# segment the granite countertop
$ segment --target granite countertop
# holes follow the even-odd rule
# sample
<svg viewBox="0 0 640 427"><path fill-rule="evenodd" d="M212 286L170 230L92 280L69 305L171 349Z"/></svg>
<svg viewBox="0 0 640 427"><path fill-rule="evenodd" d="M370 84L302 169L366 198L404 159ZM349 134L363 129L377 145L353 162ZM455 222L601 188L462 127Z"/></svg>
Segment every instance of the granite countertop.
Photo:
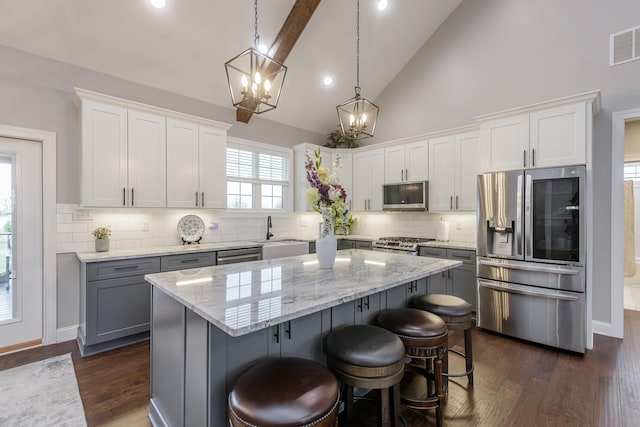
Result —
<svg viewBox="0 0 640 427"><path fill-rule="evenodd" d="M476 248L476 243L474 242L447 241L442 241L432 240L434 241L429 241L421 243L420 242L420 246L431 247L435 247L449 249L474 250L475 252Z"/></svg>
<svg viewBox="0 0 640 427"><path fill-rule="evenodd" d="M462 265L461 261L361 250L346 250L338 252L334 268L330 270L319 270L315 254L210 267L152 274L144 276L146 280L229 335L236 337L382 291Z"/></svg>
<svg viewBox="0 0 640 427"><path fill-rule="evenodd" d="M148 257L199 252L216 251L230 249L234 249L258 247L262 247L265 242L251 241L237 241L233 242L204 243L200 244L167 246L118 250L114 250L106 252L86 252L76 253L78 259L82 262L96 262Z"/></svg>

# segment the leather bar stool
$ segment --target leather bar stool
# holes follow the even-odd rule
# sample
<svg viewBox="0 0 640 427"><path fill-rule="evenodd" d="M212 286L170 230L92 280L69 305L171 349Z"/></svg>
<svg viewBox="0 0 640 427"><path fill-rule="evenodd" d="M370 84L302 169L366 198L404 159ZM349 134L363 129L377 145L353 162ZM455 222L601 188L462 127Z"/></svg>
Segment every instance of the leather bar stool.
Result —
<svg viewBox="0 0 640 427"><path fill-rule="evenodd" d="M471 304L461 298L455 296L442 294L428 294L414 298L410 304L411 306L440 316L445 322L449 330L464 330L464 344L465 348L464 353L451 349L448 350L465 358L465 372L452 374L448 372L448 356L445 360L444 371L446 388L448 377L462 377L467 376L469 385L473 385L473 367L472 336L471 334L473 325Z"/></svg>
<svg viewBox="0 0 640 427"><path fill-rule="evenodd" d="M339 389L337 380L329 370L319 363L301 358L284 357L280 358L267 359L254 365L238 377L228 397L228 416L231 427L337 427L338 418Z"/></svg>
<svg viewBox="0 0 640 427"><path fill-rule="evenodd" d="M326 341L327 361L328 366L345 386L345 417L348 425L353 425L353 388L358 387L371 390L379 390L380 400L378 407L378 426L400 426L399 384L403 376L404 368L404 347L401 340L394 334L380 327L369 325L353 325L331 332Z"/></svg>
<svg viewBox="0 0 640 427"><path fill-rule="evenodd" d="M410 308L398 308L384 311L377 316L377 323L381 326L397 335L403 342L409 363L405 366L405 377L401 384L401 403L410 408L419 410L436 409L436 423L438 427L442 425L442 407L446 396L443 387L443 360L446 356L448 330L443 320L438 316L421 310Z"/></svg>

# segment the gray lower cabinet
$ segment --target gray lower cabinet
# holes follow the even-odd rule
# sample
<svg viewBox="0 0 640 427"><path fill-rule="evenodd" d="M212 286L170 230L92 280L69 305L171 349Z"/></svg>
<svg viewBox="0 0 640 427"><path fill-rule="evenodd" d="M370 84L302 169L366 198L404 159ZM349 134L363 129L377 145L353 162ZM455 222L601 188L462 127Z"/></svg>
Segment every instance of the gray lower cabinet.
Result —
<svg viewBox="0 0 640 427"><path fill-rule="evenodd" d="M301 357L323 362L322 339L330 332L331 313L328 309L238 337L231 337L161 291L154 287L152 291L153 304L152 309L153 327L151 345L151 383L152 399L150 415L153 425L184 426L226 426L227 397L238 375L263 358L284 356Z"/></svg>
<svg viewBox="0 0 640 427"><path fill-rule="evenodd" d="M414 297L420 295L424 295L427 291L427 278L423 278L386 291L386 308L389 309L407 307L409 300Z"/></svg>
<svg viewBox="0 0 640 427"><path fill-rule="evenodd" d="M372 242L370 241L359 240L343 239L337 239L337 250L352 249L372 250ZM316 253L316 248L315 241L309 241L309 253L311 254Z"/></svg>
<svg viewBox="0 0 640 427"><path fill-rule="evenodd" d="M143 279L146 274L216 265L216 251L206 252L88 263L83 263L81 267L81 295L80 324L77 341L82 355L94 354L148 339L150 324L150 284Z"/></svg>
<svg viewBox="0 0 640 427"><path fill-rule="evenodd" d="M352 301L238 337L232 337L205 320L157 288L152 286L151 399L149 416L153 425L181 426L222 426L227 424L227 397L238 375L260 360L269 357L291 356L305 358L326 363L326 355L322 345L326 337L333 329L356 324L372 324L380 311L389 308L406 306L409 299L427 291L427 277L388 290Z"/></svg>
<svg viewBox="0 0 640 427"><path fill-rule="evenodd" d="M464 299L469 302L472 306L473 311L476 311L477 304L476 281L476 256L475 251L455 249L449 249L429 247L420 247L420 256L425 256L457 260L464 262L460 267L443 272L429 277L427 291L431 294L436 293L454 295Z"/></svg>
<svg viewBox="0 0 640 427"><path fill-rule="evenodd" d="M372 242L370 241L357 240L347 239L338 239L338 250L347 249L353 249L372 250Z"/></svg>
<svg viewBox="0 0 640 427"><path fill-rule="evenodd" d="M384 293L377 293L348 302L331 308L331 330L338 328L358 324L374 324L376 317L381 310L385 308L385 302Z"/></svg>

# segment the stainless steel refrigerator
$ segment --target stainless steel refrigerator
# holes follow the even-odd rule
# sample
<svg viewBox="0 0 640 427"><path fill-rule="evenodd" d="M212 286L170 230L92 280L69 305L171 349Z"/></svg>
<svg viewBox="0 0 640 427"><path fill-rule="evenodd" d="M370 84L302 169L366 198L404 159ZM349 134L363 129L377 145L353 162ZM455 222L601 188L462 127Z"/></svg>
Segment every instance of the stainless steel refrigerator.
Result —
<svg viewBox="0 0 640 427"><path fill-rule="evenodd" d="M477 282L478 302L477 321L479 327L526 340L555 347L583 353L586 341L585 296L586 279L585 226L584 200L585 190L585 166L487 173L478 176L477 233Z"/></svg>

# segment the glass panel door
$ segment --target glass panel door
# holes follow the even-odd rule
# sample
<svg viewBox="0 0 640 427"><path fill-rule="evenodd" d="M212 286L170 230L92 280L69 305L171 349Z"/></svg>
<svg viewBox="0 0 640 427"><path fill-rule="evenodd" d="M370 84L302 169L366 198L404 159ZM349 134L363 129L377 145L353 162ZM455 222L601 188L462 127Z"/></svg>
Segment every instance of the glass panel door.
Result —
<svg viewBox="0 0 640 427"><path fill-rule="evenodd" d="M531 201L531 234L533 259L575 262L580 262L580 178L576 176L550 179L532 179L532 193L529 197Z"/></svg>
<svg viewBox="0 0 640 427"><path fill-rule="evenodd" d="M14 318L14 294L12 286L11 269L13 256L12 255L12 229L13 207L14 169L13 158L8 156L0 156L0 322Z"/></svg>

